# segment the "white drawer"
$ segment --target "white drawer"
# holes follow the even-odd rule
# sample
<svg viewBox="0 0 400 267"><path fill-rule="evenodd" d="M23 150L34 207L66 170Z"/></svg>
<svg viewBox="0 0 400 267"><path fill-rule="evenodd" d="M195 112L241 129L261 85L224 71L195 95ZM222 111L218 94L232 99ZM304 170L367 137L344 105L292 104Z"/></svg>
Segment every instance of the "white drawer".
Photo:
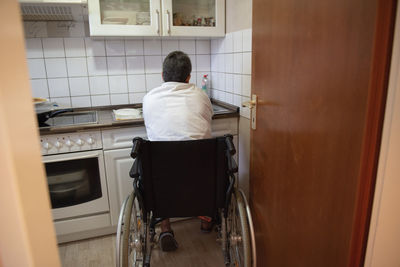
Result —
<svg viewBox="0 0 400 267"><path fill-rule="evenodd" d="M102 130L103 149L105 150L123 148L132 147L132 139L135 137L139 137L146 138L147 136L146 131L144 126L139 127L121 128L114 129Z"/></svg>
<svg viewBox="0 0 400 267"><path fill-rule="evenodd" d="M137 137L147 138L145 127L141 126L141 127L120 128L114 129L102 130L103 149L106 150L123 148L132 147L132 138ZM227 118L225 119L217 119L212 121L212 133L213 137L222 136L226 134L238 135L238 118Z"/></svg>
<svg viewBox="0 0 400 267"><path fill-rule="evenodd" d="M212 136L215 137L222 136L226 134L237 135L238 133L238 118L227 118L223 119L216 119L212 121Z"/></svg>

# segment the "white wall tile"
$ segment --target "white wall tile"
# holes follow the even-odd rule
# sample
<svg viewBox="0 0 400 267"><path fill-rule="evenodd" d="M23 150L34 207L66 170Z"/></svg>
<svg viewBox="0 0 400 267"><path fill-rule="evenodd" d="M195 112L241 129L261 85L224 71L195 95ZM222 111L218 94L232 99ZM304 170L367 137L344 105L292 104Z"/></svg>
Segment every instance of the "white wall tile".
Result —
<svg viewBox="0 0 400 267"><path fill-rule="evenodd" d="M247 52L252 51L252 29L245 29L247 30L243 30L243 51Z"/></svg>
<svg viewBox="0 0 400 267"><path fill-rule="evenodd" d="M162 55L167 55L171 52L179 50L179 41L177 40L162 40Z"/></svg>
<svg viewBox="0 0 400 267"><path fill-rule="evenodd" d="M77 78L69 78L69 80L70 92L71 96L75 96L90 95L89 84L89 82L88 77L81 77Z"/></svg>
<svg viewBox="0 0 400 267"><path fill-rule="evenodd" d="M179 40L179 50L187 54L195 54L196 52L195 40Z"/></svg>
<svg viewBox="0 0 400 267"><path fill-rule="evenodd" d="M157 74L146 74L146 86L147 92L148 92L153 89L160 86L163 82L162 78L161 73Z"/></svg>
<svg viewBox="0 0 400 267"><path fill-rule="evenodd" d="M243 51L243 33L242 31L238 31L233 33L233 52L238 53Z"/></svg>
<svg viewBox="0 0 400 267"><path fill-rule="evenodd" d="M127 80L126 76L109 76L109 80L110 92L111 94L120 93L124 93L128 92L127 84Z"/></svg>
<svg viewBox="0 0 400 267"><path fill-rule="evenodd" d="M242 99L243 98L239 95L234 95L234 105L238 107L241 107Z"/></svg>
<svg viewBox="0 0 400 267"><path fill-rule="evenodd" d="M218 71L218 59L216 55L211 55L211 71L215 71L214 72Z"/></svg>
<svg viewBox="0 0 400 267"><path fill-rule="evenodd" d="M224 42L224 53L232 53L233 51L233 33L227 33L225 38L223 42Z"/></svg>
<svg viewBox="0 0 400 267"><path fill-rule="evenodd" d="M128 94L111 94L110 96L111 100L111 104L114 105L118 105L129 104L129 98Z"/></svg>
<svg viewBox="0 0 400 267"><path fill-rule="evenodd" d="M32 93L33 97L37 97L48 98L49 96L49 92L47 83L47 79L35 79L37 80L33 80L29 81L31 82Z"/></svg>
<svg viewBox="0 0 400 267"><path fill-rule="evenodd" d="M67 77L67 73L66 62L65 58L47 58L49 59L45 59L46 69L48 79L49 78L54 78Z"/></svg>
<svg viewBox="0 0 400 267"><path fill-rule="evenodd" d="M242 75L242 93L240 93L244 96L250 97L251 93L251 75Z"/></svg>
<svg viewBox="0 0 400 267"><path fill-rule="evenodd" d="M217 55L216 55L218 62L218 72L225 72L225 56L223 54L219 54Z"/></svg>
<svg viewBox="0 0 400 267"><path fill-rule="evenodd" d="M196 71L210 71L211 67L210 60L210 56L208 55L197 55L196 58L197 63L197 67Z"/></svg>
<svg viewBox="0 0 400 267"><path fill-rule="evenodd" d="M125 57L107 57L107 63L108 71L108 75L117 75L126 74L126 61Z"/></svg>
<svg viewBox="0 0 400 267"><path fill-rule="evenodd" d="M42 42L43 42L44 57L47 58L61 57L65 57L64 47L63 40L62 38L43 38Z"/></svg>
<svg viewBox="0 0 400 267"><path fill-rule="evenodd" d="M189 81L189 83L195 84L196 85L198 84L198 80L197 79L198 74L199 73L195 72L192 71L190 75L191 75L191 77ZM201 80L200 81L201 83Z"/></svg>
<svg viewBox="0 0 400 267"><path fill-rule="evenodd" d="M243 53L243 72L241 73L246 74L251 74L251 52L245 52L247 53Z"/></svg>
<svg viewBox="0 0 400 267"><path fill-rule="evenodd" d="M26 48L27 58L43 58L43 54L42 43L40 38L27 38L26 40L25 38L26 44Z"/></svg>
<svg viewBox="0 0 400 267"><path fill-rule="evenodd" d="M144 57L142 56L136 56L134 57L128 57L126 58L127 64L127 73L130 74L141 74L145 73L144 66Z"/></svg>
<svg viewBox="0 0 400 267"><path fill-rule="evenodd" d="M218 53L219 45L219 39L212 39L211 42L211 54L216 54Z"/></svg>
<svg viewBox="0 0 400 267"><path fill-rule="evenodd" d="M59 108L71 108L71 98L69 97L53 97L55 98L50 98L51 103L52 102L56 102L58 104Z"/></svg>
<svg viewBox="0 0 400 267"><path fill-rule="evenodd" d="M66 59L67 63L68 76L71 77L78 77L87 76L88 74L86 62L86 58L80 57L82 58L68 58Z"/></svg>
<svg viewBox="0 0 400 267"><path fill-rule="evenodd" d="M161 56L145 56L145 73L161 73L162 69L162 61Z"/></svg>
<svg viewBox="0 0 400 267"><path fill-rule="evenodd" d="M223 55L225 56L225 72L228 73L233 73L234 65L234 54L231 53Z"/></svg>
<svg viewBox="0 0 400 267"><path fill-rule="evenodd" d="M225 76L225 88L227 92L232 93L234 92L234 75L232 74L228 74L228 72Z"/></svg>
<svg viewBox="0 0 400 267"><path fill-rule="evenodd" d="M125 51L124 40L106 40L106 55L109 56L121 56L125 55Z"/></svg>
<svg viewBox="0 0 400 267"><path fill-rule="evenodd" d="M90 89L91 95L109 94L109 87L108 76L96 76L94 77L89 77Z"/></svg>
<svg viewBox="0 0 400 267"><path fill-rule="evenodd" d="M64 38L64 42L66 57L84 57L86 56L86 52L84 40L83 38Z"/></svg>
<svg viewBox="0 0 400 267"><path fill-rule="evenodd" d="M226 90L225 85L225 73L219 73L218 82L219 83L218 88L219 90L224 91Z"/></svg>
<svg viewBox="0 0 400 267"><path fill-rule="evenodd" d="M240 74L234 74L234 93L238 95L241 95L242 87L242 75Z"/></svg>
<svg viewBox="0 0 400 267"><path fill-rule="evenodd" d="M46 78L46 71L44 59L29 59L27 60L29 71L30 77L31 79L42 78Z"/></svg>
<svg viewBox="0 0 400 267"><path fill-rule="evenodd" d="M210 40L196 40L196 54L211 54Z"/></svg>
<svg viewBox="0 0 400 267"><path fill-rule="evenodd" d="M143 101L143 97L144 97L146 93L130 93L129 96L130 104L142 103Z"/></svg>
<svg viewBox="0 0 400 267"><path fill-rule="evenodd" d="M233 62L234 66L233 68L233 72L237 74L241 74L242 73L243 65L243 53L235 53L234 55Z"/></svg>
<svg viewBox="0 0 400 267"><path fill-rule="evenodd" d="M91 103L93 107L96 106L105 106L110 105L110 95L106 94L108 95L92 95L91 98Z"/></svg>
<svg viewBox="0 0 400 267"><path fill-rule="evenodd" d="M218 39L218 53L225 53L225 38L220 38L222 39Z"/></svg>
<svg viewBox="0 0 400 267"><path fill-rule="evenodd" d="M48 79L48 81L50 97L63 97L70 96L69 86L68 79L66 78L58 78L56 79Z"/></svg>
<svg viewBox="0 0 400 267"><path fill-rule="evenodd" d="M147 40L144 40L144 55L161 55L161 40L159 39L151 39Z"/></svg>
<svg viewBox="0 0 400 267"><path fill-rule="evenodd" d="M89 57L87 58L88 70L89 76L96 76L103 75L107 75L107 64L106 57Z"/></svg>
<svg viewBox="0 0 400 267"><path fill-rule="evenodd" d="M226 96L226 102L230 104L233 104L234 102L234 95L232 93L228 93L227 91Z"/></svg>
<svg viewBox="0 0 400 267"><path fill-rule="evenodd" d="M190 59L192 67L192 71L197 71L197 64L196 55L188 55Z"/></svg>
<svg viewBox="0 0 400 267"><path fill-rule="evenodd" d="M74 96L76 97L71 97L71 101L72 107L76 108L81 107L90 107L91 105L91 103L90 96Z"/></svg>
<svg viewBox="0 0 400 267"><path fill-rule="evenodd" d="M137 75L128 75L128 91L131 92L137 93L138 92L146 92L146 86L145 79L145 75L141 74Z"/></svg>
<svg viewBox="0 0 400 267"><path fill-rule="evenodd" d="M106 55L105 48L105 44L104 39L97 39L85 38L86 53L88 57L100 56L104 56Z"/></svg>
<svg viewBox="0 0 400 267"><path fill-rule="evenodd" d="M142 55L144 54L143 45L143 40L125 40L125 52L127 56L131 56Z"/></svg>

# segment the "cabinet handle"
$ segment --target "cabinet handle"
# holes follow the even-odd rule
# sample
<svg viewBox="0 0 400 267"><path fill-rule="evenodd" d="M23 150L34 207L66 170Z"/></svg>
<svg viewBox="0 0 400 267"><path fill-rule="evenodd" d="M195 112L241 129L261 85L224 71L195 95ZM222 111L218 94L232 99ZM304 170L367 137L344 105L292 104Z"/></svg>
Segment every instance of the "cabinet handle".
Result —
<svg viewBox="0 0 400 267"><path fill-rule="evenodd" d="M170 11L169 10L165 11L167 12L168 28L168 31L167 31L170 36L171 34L171 26L170 22L171 24Z"/></svg>
<svg viewBox="0 0 400 267"><path fill-rule="evenodd" d="M157 22L157 34L160 35L160 13L158 9L156 10L157 16L156 15Z"/></svg>

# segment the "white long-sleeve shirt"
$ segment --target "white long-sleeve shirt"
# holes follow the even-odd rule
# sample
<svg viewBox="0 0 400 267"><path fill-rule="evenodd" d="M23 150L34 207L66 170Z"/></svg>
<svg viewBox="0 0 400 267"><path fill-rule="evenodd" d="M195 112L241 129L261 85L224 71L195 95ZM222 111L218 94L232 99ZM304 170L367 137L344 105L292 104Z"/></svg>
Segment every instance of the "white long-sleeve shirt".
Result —
<svg viewBox="0 0 400 267"><path fill-rule="evenodd" d="M147 93L143 99L143 113L148 139L151 141L172 141L198 139L211 138L211 123L213 112L211 103L207 95L193 84L173 82L167 82Z"/></svg>

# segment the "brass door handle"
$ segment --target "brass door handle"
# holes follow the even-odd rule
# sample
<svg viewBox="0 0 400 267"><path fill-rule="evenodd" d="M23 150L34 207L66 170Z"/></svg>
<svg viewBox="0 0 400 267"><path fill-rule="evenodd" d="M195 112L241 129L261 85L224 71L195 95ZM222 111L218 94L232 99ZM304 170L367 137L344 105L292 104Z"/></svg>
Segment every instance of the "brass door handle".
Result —
<svg viewBox="0 0 400 267"><path fill-rule="evenodd" d="M256 100L252 100L250 101L244 102L242 103L242 107L246 107L250 109L254 108L256 105Z"/></svg>
<svg viewBox="0 0 400 267"><path fill-rule="evenodd" d="M242 107L246 107L250 109L251 113L251 128L254 130L256 130L256 121L257 103L257 95L253 94L250 101L247 101L242 103Z"/></svg>

